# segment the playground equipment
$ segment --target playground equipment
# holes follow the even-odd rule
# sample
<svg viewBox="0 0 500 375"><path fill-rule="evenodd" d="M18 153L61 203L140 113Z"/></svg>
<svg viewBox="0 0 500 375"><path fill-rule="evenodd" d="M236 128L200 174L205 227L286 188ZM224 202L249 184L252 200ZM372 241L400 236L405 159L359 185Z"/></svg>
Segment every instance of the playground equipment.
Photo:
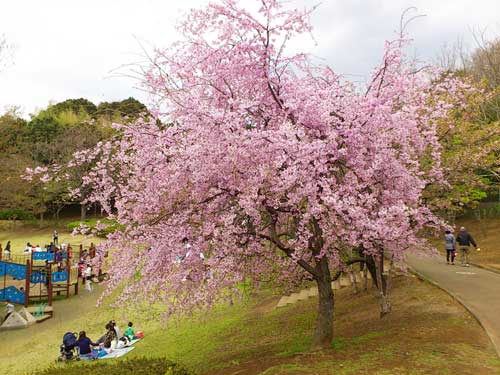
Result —
<svg viewBox="0 0 500 375"><path fill-rule="evenodd" d="M78 295L78 285L79 271L78 266L79 256L84 250L80 244L80 252L73 253L69 244L67 250L63 252L56 248L54 252L33 252L29 254L17 255L12 255L7 259L2 259L2 253L0 245L0 281L3 276L3 283L0 287L0 301L6 301L28 307L29 303L35 301L41 302L40 307L30 310L37 319L47 315L52 315L53 294L59 295L63 293L69 298L71 286L74 286L74 293ZM92 258L96 254L95 246L92 243L88 253ZM24 320L30 320L29 316ZM25 311L31 315L29 311ZM41 303L46 300L46 303Z"/></svg>
<svg viewBox="0 0 500 375"><path fill-rule="evenodd" d="M0 277L3 277L3 289L0 289L0 300L21 304L27 307L30 301L36 299L40 301L46 298L49 306L51 306L54 292L58 294L65 290L67 298L70 294L70 286L75 285L75 294L78 294L78 268L71 266L71 259L68 253L63 261L56 264L54 258L54 253L42 252L36 252L23 256L13 256L7 261L0 259ZM7 283L12 285L7 286Z"/></svg>

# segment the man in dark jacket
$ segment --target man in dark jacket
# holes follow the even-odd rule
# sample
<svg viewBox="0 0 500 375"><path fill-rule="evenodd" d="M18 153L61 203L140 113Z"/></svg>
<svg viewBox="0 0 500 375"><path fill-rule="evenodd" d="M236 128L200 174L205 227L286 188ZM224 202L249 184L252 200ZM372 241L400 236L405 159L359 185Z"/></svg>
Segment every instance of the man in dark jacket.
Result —
<svg viewBox="0 0 500 375"><path fill-rule="evenodd" d="M461 265L468 267L469 265L469 252L471 243L477 249L477 245L471 235L467 232L465 227L461 227L458 235L457 236L456 240L458 244L461 255Z"/></svg>

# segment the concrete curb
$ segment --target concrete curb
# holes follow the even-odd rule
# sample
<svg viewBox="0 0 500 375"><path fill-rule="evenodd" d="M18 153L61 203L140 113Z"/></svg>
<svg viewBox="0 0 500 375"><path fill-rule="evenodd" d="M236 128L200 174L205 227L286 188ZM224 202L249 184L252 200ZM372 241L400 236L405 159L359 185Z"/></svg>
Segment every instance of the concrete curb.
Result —
<svg viewBox="0 0 500 375"><path fill-rule="evenodd" d="M500 346L496 345L495 341L493 337L483 324L479 317L477 316L475 312L471 310L461 298L454 293L441 286L440 284L422 274L407 264L406 265L409 271L416 276L421 280L430 284L436 287L445 292L466 309L480 325L490 339L490 341L494 347L497 353L497 355L500 359Z"/></svg>
<svg viewBox="0 0 500 375"><path fill-rule="evenodd" d="M476 267L479 268L492 272L499 274L500 274L500 270L495 268L479 264L475 263L470 263L471 265Z"/></svg>

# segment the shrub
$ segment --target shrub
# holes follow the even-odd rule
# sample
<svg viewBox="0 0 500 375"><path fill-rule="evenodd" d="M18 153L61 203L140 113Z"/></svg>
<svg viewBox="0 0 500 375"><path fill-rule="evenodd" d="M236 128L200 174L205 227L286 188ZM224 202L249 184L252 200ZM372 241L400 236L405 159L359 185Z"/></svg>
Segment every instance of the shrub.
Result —
<svg viewBox="0 0 500 375"><path fill-rule="evenodd" d="M111 360L91 362L81 362L81 365L74 365L74 362L70 364L63 364L55 365L45 370L33 373L33 375L93 375L97 374L116 375L190 375L188 371L183 367L175 363L165 359L158 358L154 359L144 358L137 358L124 361L118 360L114 362L109 362Z"/></svg>
<svg viewBox="0 0 500 375"><path fill-rule="evenodd" d="M32 212L26 210L20 209L6 209L4 210L0 210L0 220L31 220L35 219L35 218Z"/></svg>
<svg viewBox="0 0 500 375"><path fill-rule="evenodd" d="M68 231L72 231L76 228L83 224L86 226L99 237L105 237L109 234L120 228L120 225L116 221L108 219L87 219L83 221L74 221L67 224ZM100 230L95 230L97 222L99 222L106 225L106 228L98 229Z"/></svg>

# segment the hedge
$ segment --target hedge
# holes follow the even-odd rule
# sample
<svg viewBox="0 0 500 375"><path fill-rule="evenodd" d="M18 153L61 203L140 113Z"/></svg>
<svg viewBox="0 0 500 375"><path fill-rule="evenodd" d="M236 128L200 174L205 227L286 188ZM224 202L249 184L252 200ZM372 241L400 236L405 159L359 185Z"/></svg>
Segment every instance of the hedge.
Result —
<svg viewBox="0 0 500 375"><path fill-rule="evenodd" d="M5 210L0 210L0 220L31 220L35 219L35 218L32 212L26 210L20 209L3 209Z"/></svg>
<svg viewBox="0 0 500 375"><path fill-rule="evenodd" d="M67 224L68 231L72 231L78 227L82 224L88 227L93 230L95 227L98 221L103 224L107 224L107 227L96 232L96 235L100 237L105 237L109 234L122 227L115 221L107 219L87 219L83 221L74 221Z"/></svg>
<svg viewBox="0 0 500 375"><path fill-rule="evenodd" d="M66 363L55 365L45 370L33 373L32 375L93 375L97 374L114 375L190 375L188 371L183 367L169 360L159 358L155 359L143 358L138 358L124 361L102 360L91 362L79 362L80 365L73 365L75 362Z"/></svg>

